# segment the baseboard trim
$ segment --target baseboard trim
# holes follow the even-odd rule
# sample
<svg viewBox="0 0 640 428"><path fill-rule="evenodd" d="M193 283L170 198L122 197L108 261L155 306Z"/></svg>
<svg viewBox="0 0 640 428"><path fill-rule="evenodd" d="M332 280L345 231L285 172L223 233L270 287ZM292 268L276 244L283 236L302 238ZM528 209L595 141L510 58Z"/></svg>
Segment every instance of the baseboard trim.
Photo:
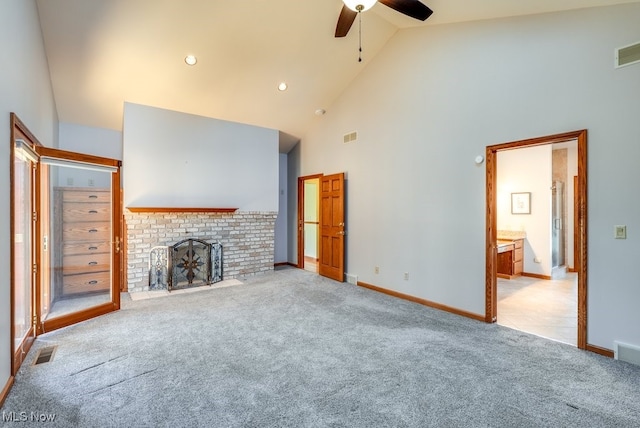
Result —
<svg viewBox="0 0 640 428"><path fill-rule="evenodd" d="M402 293L363 282L359 281L356 284L361 287L402 299L440 310L458 315L473 319L478 321L485 322L485 318L484 315L480 315L455 308L410 295Z"/></svg>
<svg viewBox="0 0 640 428"><path fill-rule="evenodd" d="M606 348L594 345L588 344L586 346L586 350L606 357L613 358L614 358L614 351Z"/></svg>
<svg viewBox="0 0 640 428"><path fill-rule="evenodd" d="M0 407L2 407L8 394L12 387L14 382L14 376L10 376L5 386L0 393Z"/></svg>
<svg viewBox="0 0 640 428"><path fill-rule="evenodd" d="M551 276L538 274L532 273L522 272L521 275L523 276L541 279L546 280L550 280L552 279Z"/></svg>
<svg viewBox="0 0 640 428"><path fill-rule="evenodd" d="M292 266L297 268L298 267L297 264L296 264L289 262L277 262L279 263L274 263L274 267L283 266Z"/></svg>

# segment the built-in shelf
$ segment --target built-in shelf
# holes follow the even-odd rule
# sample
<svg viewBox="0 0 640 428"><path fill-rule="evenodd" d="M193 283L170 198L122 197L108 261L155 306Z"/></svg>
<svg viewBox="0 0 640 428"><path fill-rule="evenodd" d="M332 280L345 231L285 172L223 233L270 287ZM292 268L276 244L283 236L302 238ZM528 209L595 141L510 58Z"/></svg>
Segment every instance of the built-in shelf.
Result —
<svg viewBox="0 0 640 428"><path fill-rule="evenodd" d="M238 210L238 208L218 208L186 207L127 207L127 211L128 210L133 213L143 213L147 212L164 213L182 213L187 212L191 213L195 212L218 213L229 213L234 212Z"/></svg>

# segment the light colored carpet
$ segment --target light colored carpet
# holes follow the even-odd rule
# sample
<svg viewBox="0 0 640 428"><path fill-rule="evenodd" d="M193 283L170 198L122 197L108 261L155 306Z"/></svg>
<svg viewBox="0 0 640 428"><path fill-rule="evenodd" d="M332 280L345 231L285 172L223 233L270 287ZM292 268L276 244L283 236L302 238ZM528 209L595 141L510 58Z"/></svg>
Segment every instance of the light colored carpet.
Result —
<svg viewBox="0 0 640 428"><path fill-rule="evenodd" d="M456 316L348 284L337 283L302 270L286 269L241 280L245 284L140 301L123 300L123 310L40 336L22 368L2 409L3 416L12 413L56 414L47 427L511 427L640 427L640 368L525 333ZM31 366L37 349L54 344L59 346L52 362ZM19 426L44 426L28 422Z"/></svg>

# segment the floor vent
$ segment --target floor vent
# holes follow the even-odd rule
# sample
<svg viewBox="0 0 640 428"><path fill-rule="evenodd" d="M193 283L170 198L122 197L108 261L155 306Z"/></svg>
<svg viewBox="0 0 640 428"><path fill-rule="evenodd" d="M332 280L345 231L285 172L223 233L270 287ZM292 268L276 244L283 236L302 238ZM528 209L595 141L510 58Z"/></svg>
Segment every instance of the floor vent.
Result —
<svg viewBox="0 0 640 428"><path fill-rule="evenodd" d="M640 347L638 346L614 341L614 358L618 360L624 361L636 365L640 365Z"/></svg>
<svg viewBox="0 0 640 428"><path fill-rule="evenodd" d="M353 142L357 140L357 132L355 131L344 135L343 140L344 143L349 143Z"/></svg>
<svg viewBox="0 0 640 428"><path fill-rule="evenodd" d="M640 42L616 49L615 56L615 64L616 68L628 65L640 63Z"/></svg>
<svg viewBox="0 0 640 428"><path fill-rule="evenodd" d="M34 365L50 362L53 358L56 348L56 346L51 346L49 347L45 347L40 350L39 349L38 355L34 363Z"/></svg>

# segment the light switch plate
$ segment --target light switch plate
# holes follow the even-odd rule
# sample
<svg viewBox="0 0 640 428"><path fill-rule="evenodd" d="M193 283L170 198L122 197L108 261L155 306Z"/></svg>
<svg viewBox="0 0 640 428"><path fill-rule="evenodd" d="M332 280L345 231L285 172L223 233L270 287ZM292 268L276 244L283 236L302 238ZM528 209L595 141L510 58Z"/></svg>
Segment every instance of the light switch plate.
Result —
<svg viewBox="0 0 640 428"><path fill-rule="evenodd" d="M626 225L615 225L614 228L614 238L617 239L626 239Z"/></svg>

